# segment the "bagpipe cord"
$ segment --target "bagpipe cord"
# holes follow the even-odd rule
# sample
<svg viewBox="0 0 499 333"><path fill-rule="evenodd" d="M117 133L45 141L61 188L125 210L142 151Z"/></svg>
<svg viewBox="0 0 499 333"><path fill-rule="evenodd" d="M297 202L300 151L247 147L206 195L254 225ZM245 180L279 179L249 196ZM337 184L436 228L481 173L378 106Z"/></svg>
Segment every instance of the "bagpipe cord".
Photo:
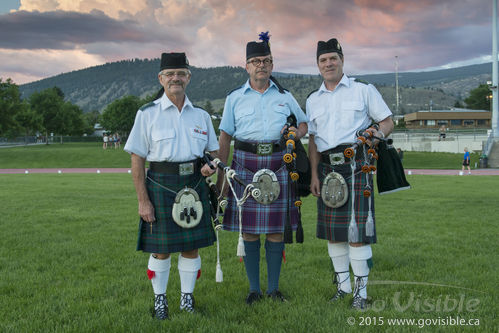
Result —
<svg viewBox="0 0 499 333"><path fill-rule="evenodd" d="M244 204L251 194L251 190L255 187L251 183L246 186L241 197L239 199L232 184L231 180L235 174L234 170L227 168L225 174L227 180L236 202L238 208L239 230L239 236L237 250L237 256L241 257L245 256L245 249L242 234L242 205Z"/></svg>
<svg viewBox="0 0 499 333"><path fill-rule="evenodd" d="M372 171L370 171L366 173L366 186L370 191L371 195L367 198L369 202L368 203L369 206L368 215L365 228L366 230L366 236L370 237L374 236L374 222L372 214L372 197L370 196L374 195L374 192L370 185L371 184L370 180L372 179ZM368 157L365 145L363 146L364 150L364 154L366 165L370 165L372 161L372 156Z"/></svg>
<svg viewBox="0 0 499 333"><path fill-rule="evenodd" d="M351 217L349 225L348 236L348 240L350 243L354 243L358 242L359 235L355 215L355 172L356 164L355 157L352 158L351 169L351 199L352 197L351 204Z"/></svg>

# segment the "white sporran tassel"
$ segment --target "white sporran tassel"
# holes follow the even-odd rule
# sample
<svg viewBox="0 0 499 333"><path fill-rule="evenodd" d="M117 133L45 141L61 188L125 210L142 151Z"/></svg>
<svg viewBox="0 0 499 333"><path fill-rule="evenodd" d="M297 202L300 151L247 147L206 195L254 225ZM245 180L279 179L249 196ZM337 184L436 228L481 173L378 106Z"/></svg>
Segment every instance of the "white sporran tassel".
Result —
<svg viewBox="0 0 499 333"><path fill-rule="evenodd" d="M243 239L242 234L242 207L240 206L238 207L239 211L239 237L237 251L237 256L241 257L245 256L245 248Z"/></svg>
<svg viewBox="0 0 499 333"><path fill-rule="evenodd" d="M220 263L218 262L217 261L216 270L216 282L219 283L223 282L223 273L221 269Z"/></svg>
<svg viewBox="0 0 499 333"><path fill-rule="evenodd" d="M355 159L355 155L353 158L352 156L351 171L351 217L349 225L348 236L348 238L349 242L353 242L354 243L358 242L359 235L358 234L358 228L356 223L355 214L355 170L356 166Z"/></svg>
<svg viewBox="0 0 499 333"><path fill-rule="evenodd" d="M368 215L366 223L366 236L370 237L374 236L374 222L372 214L371 203L371 199L370 197L368 198L369 202L369 208Z"/></svg>
<svg viewBox="0 0 499 333"><path fill-rule="evenodd" d="M237 256L241 257L245 256L245 249L244 242L242 236L242 234L240 234L239 237L237 251Z"/></svg>
<svg viewBox="0 0 499 333"><path fill-rule="evenodd" d="M221 283L219 282L223 282L223 273L221 269L220 260L219 238L219 231L217 228L216 232L217 242L217 255L216 274L216 282Z"/></svg>

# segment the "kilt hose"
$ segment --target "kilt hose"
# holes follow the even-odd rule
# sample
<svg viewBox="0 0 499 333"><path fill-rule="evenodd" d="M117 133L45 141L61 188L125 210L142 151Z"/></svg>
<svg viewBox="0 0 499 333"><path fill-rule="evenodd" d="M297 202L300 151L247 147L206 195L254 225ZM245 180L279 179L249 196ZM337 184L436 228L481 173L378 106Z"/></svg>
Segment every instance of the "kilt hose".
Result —
<svg viewBox="0 0 499 333"><path fill-rule="evenodd" d="M339 242L348 242L348 232L352 208L352 194L355 198L354 208L355 214L355 218L359 233L360 241L367 244L371 244L376 243L376 233L374 207L374 188L371 174L369 177L369 184L371 188L371 195L368 199L364 197L363 192L367 183L366 176L361 170L362 163L361 159L356 161L354 194L351 193L352 175L350 164L345 164L334 166L320 162L318 166L318 173L321 186L327 174L333 171L341 174L345 179L349 193L348 201L342 206L338 208L332 208L325 205L321 196L317 201L317 238ZM365 227L369 209L369 200L371 200L371 207L374 224L374 235L370 237L366 236Z"/></svg>
<svg viewBox="0 0 499 333"><path fill-rule="evenodd" d="M294 189L291 189L290 200L288 200L288 192L291 186L288 186L289 178L288 172L284 163L283 158L285 151L275 152L270 155L258 155L236 149L233 154L232 167L240 178L248 184L252 182L254 174L261 169L270 169L276 174L280 187L280 193L278 198L269 205L263 205L257 202L250 196L242 206L242 232L253 234L283 233L287 217L287 210L289 209L291 228L296 231L298 220L298 209L293 205ZM228 200L228 204L224 213L223 226L224 230L233 231L239 231L239 221L237 204L232 192L229 189ZM244 190L243 186L236 182L232 182L238 198L240 198Z"/></svg>
<svg viewBox="0 0 499 333"><path fill-rule="evenodd" d="M138 237L137 250L141 250L145 252L165 254L192 250L212 245L216 239L214 231L211 222L210 211L211 207L208 195L209 190L205 181L199 172L195 174L186 176L182 176L153 172L148 170L147 175L149 178L175 192L187 186L194 189L198 193L203 206L203 216L199 224L193 228L182 228L174 222L172 215L172 209L176 194L165 189L146 178L146 186L149 197L154 207L156 220L152 225L152 233L151 230L151 224L140 219Z"/></svg>

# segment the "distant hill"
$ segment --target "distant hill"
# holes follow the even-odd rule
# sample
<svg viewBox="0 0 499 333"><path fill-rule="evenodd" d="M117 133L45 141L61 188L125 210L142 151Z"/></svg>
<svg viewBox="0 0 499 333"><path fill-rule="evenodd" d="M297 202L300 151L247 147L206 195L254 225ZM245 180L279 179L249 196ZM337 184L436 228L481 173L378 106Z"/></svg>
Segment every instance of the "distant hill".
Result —
<svg viewBox="0 0 499 333"><path fill-rule="evenodd" d="M62 74L19 86L24 98L28 97L34 92L55 86L59 87L69 101L78 105L86 112L94 110L103 111L109 103L126 95L145 97L156 93L160 87L157 78L159 59L135 59L115 62ZM399 113L406 113L429 108L430 100L434 108L444 109L452 107L456 101L462 101L471 90L490 79L491 63L444 70L425 72L399 72L400 102ZM248 77L244 68L227 66L211 68L191 68L193 76L191 82L187 88L187 94L193 102L203 106L209 99L217 112L223 107L223 102L227 93L243 84ZM304 108L306 98L310 92L318 88L322 81L318 75L307 75L287 73L275 73L282 85L291 91L300 104ZM377 86L390 108L395 112L395 73L360 75L348 75L363 79Z"/></svg>

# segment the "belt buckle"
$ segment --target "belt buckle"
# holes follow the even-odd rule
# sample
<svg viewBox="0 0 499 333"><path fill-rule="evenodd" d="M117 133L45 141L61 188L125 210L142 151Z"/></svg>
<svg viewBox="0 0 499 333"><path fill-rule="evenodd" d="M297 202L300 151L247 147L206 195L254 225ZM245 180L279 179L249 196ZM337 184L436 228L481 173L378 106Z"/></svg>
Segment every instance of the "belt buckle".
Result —
<svg viewBox="0 0 499 333"><path fill-rule="evenodd" d="M344 154L340 152L341 153L333 153L329 154L329 160L331 165L337 165L344 164L345 162Z"/></svg>
<svg viewBox="0 0 499 333"><path fill-rule="evenodd" d="M189 162L187 163L183 163L179 164L179 175L183 176L188 175L192 175L194 172L194 164L193 162Z"/></svg>
<svg viewBox="0 0 499 333"><path fill-rule="evenodd" d="M257 154L260 155L268 155L272 154L273 150L273 144L271 143L258 143L257 146Z"/></svg>

